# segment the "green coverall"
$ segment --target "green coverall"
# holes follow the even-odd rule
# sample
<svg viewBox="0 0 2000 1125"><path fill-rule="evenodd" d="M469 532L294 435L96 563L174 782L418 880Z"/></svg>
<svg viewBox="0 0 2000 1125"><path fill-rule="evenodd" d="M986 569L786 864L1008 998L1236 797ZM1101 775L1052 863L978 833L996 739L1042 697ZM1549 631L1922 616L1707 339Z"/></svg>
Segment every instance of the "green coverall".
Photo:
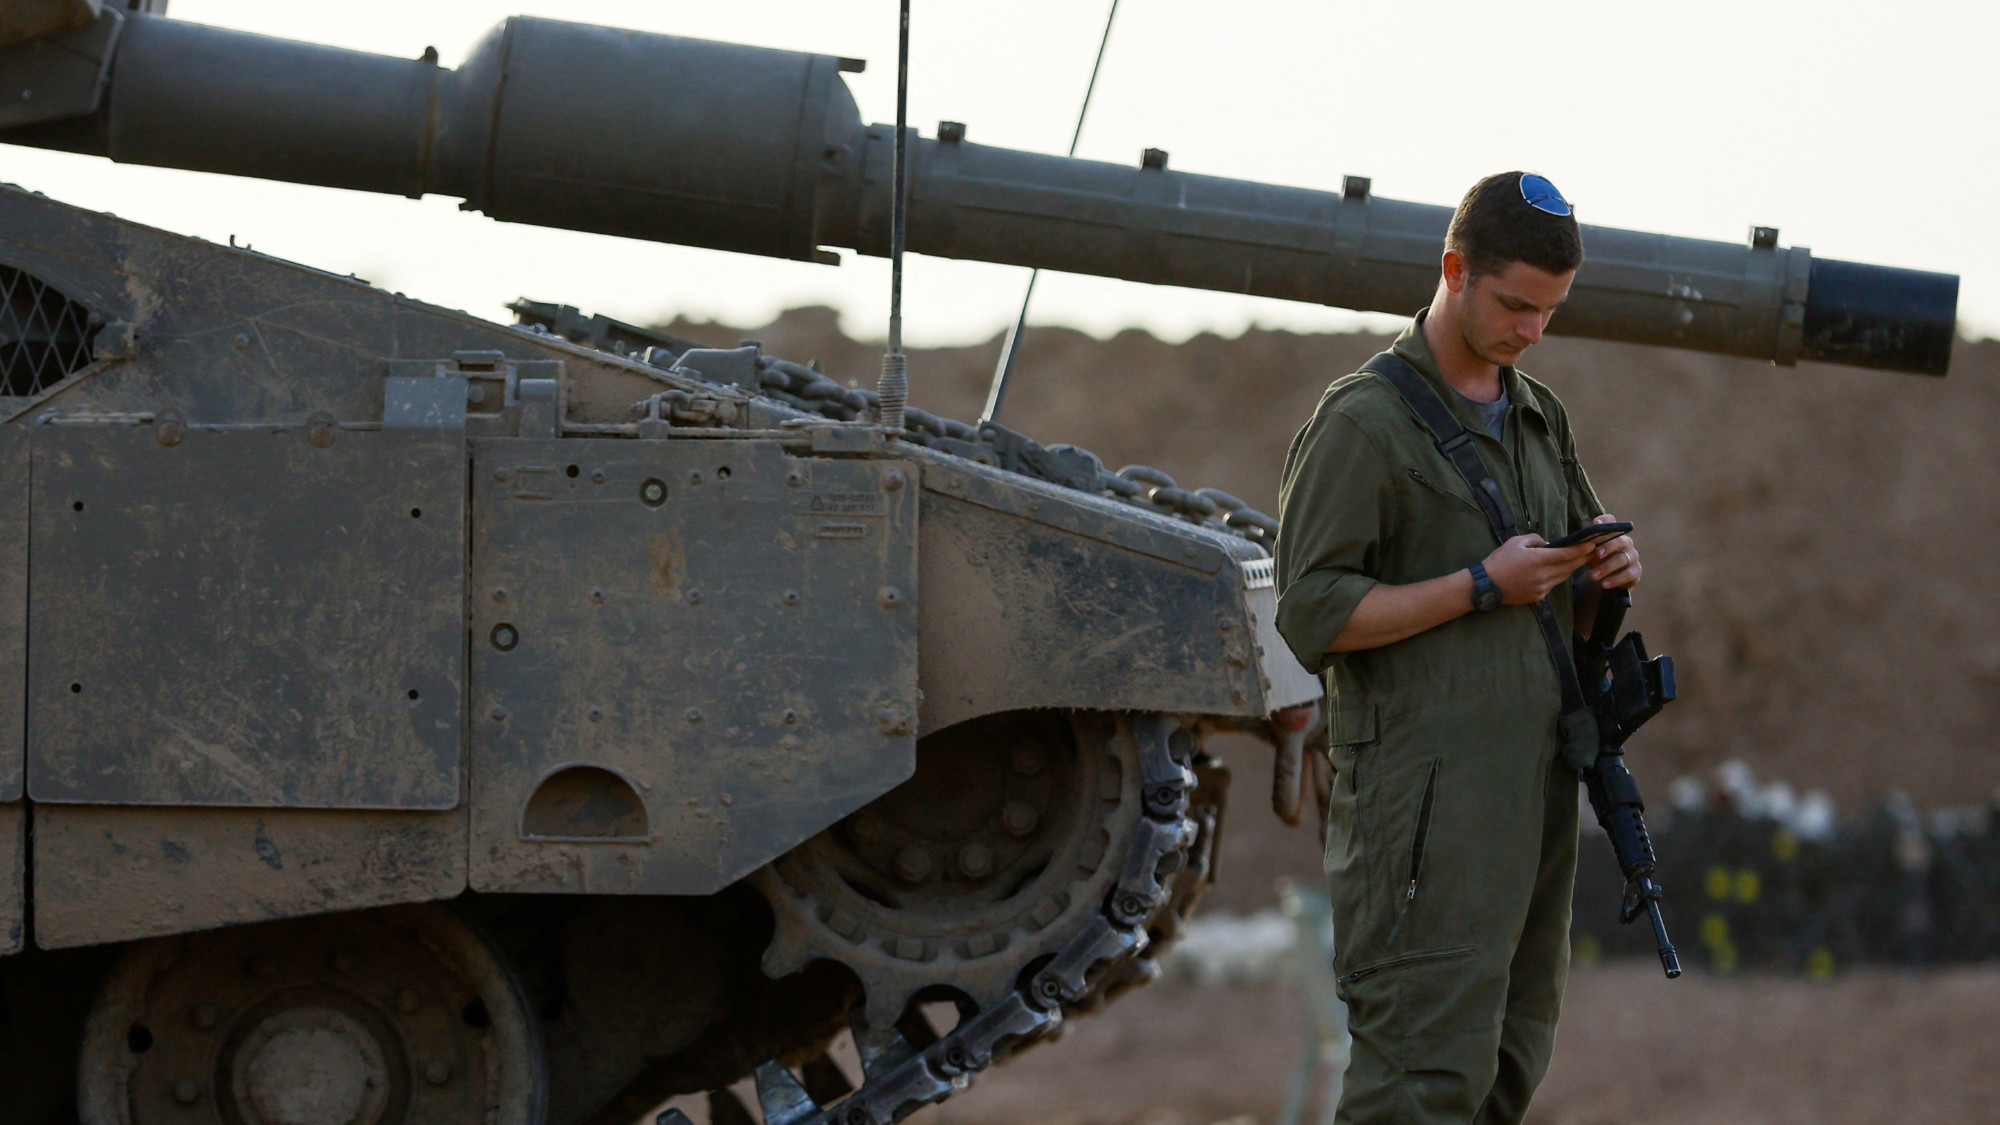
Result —
<svg viewBox="0 0 2000 1125"><path fill-rule="evenodd" d="M1374 583L1407 584L1447 575L1485 558L1498 543L1466 483L1391 384L1371 373L1334 381L1288 451L1281 494L1282 530L1275 548L1279 630L1305 667L1325 673L1336 771L1325 860L1335 920L1336 964L1355 1042L1338 1118L1341 1123L1519 1122L1549 1062L1568 965L1570 913L1578 833L1578 773L1562 756L1560 689L1545 641L1528 606L1470 614L1400 642L1361 652L1328 654L1356 605ZM1602 512L1577 457L1567 414L1550 389L1509 368L1501 372L1511 404L1499 442L1439 375L1421 331L1422 312L1392 348L1431 382L1474 438L1525 532L1557 539ZM1566 584L1550 601L1567 636L1571 617Z"/></svg>

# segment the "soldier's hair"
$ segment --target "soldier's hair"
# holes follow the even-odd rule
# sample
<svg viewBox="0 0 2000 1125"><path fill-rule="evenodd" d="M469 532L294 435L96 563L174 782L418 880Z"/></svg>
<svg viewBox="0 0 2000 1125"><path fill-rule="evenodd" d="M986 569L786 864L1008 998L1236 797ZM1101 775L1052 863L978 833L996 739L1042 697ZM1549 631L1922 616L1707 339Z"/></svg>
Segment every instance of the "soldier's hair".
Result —
<svg viewBox="0 0 2000 1125"><path fill-rule="evenodd" d="M1523 262L1547 273L1561 274L1578 268L1585 258L1576 217L1552 215L1525 202L1519 187L1522 171L1509 171L1484 177L1468 191L1454 213L1446 238L1446 248L1459 251L1466 259L1472 278L1498 273L1514 262Z"/></svg>

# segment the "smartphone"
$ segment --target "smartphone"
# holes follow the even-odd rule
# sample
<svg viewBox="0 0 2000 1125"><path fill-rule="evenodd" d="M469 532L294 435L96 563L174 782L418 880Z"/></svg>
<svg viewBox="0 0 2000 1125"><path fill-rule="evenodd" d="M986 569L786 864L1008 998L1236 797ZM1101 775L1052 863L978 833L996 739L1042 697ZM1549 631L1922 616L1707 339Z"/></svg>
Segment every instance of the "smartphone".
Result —
<svg viewBox="0 0 2000 1125"><path fill-rule="evenodd" d="M1563 548L1616 537L1630 533L1634 527L1634 523L1623 521L1587 525L1570 534L1542 545L1551 548Z"/></svg>

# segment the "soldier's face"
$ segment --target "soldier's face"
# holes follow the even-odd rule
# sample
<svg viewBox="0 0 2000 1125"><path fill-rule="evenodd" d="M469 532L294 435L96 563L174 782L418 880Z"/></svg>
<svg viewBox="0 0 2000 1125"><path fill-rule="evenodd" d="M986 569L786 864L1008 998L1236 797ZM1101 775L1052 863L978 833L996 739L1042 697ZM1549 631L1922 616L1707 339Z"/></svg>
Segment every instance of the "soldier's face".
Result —
<svg viewBox="0 0 2000 1125"><path fill-rule="evenodd" d="M1460 323L1467 348L1484 362L1504 367L1512 366L1526 349L1539 341L1557 307L1567 298L1576 271L1552 274L1522 262L1514 262L1495 273L1468 279L1460 295Z"/></svg>

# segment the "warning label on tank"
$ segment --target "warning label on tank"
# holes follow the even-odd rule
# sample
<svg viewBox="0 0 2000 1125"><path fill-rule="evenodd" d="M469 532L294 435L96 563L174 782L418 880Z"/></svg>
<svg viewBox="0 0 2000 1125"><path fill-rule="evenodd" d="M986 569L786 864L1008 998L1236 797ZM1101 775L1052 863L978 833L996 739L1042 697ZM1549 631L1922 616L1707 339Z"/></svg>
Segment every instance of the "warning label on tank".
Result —
<svg viewBox="0 0 2000 1125"><path fill-rule="evenodd" d="M886 514L885 496L879 492L841 492L813 491L793 494L795 511L805 514L829 516L880 516Z"/></svg>

